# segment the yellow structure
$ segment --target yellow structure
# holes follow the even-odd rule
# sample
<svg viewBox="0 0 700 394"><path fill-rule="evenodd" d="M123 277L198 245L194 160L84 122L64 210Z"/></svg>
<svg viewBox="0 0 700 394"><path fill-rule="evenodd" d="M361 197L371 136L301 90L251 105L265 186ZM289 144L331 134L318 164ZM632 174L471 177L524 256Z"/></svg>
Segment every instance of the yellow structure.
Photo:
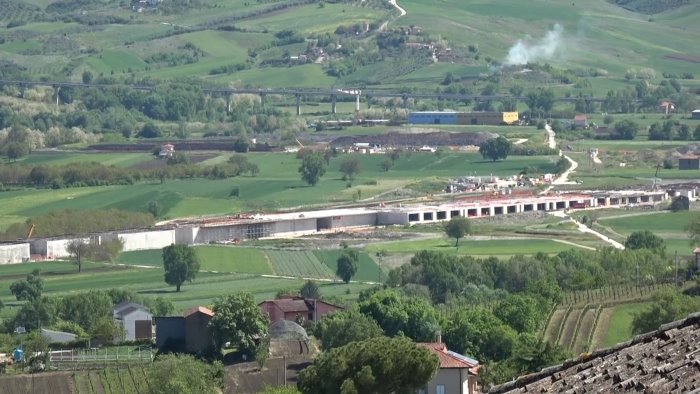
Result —
<svg viewBox="0 0 700 394"><path fill-rule="evenodd" d="M511 124L516 123L519 119L518 112L459 112L457 115L457 124L464 125L494 125Z"/></svg>

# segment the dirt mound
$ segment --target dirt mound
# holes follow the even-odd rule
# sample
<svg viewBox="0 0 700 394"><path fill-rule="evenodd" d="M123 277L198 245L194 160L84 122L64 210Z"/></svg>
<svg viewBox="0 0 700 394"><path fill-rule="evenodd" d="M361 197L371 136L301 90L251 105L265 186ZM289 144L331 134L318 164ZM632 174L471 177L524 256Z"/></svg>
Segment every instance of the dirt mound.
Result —
<svg viewBox="0 0 700 394"><path fill-rule="evenodd" d="M414 133L405 133L391 132L386 134L378 135L343 136L335 139L331 144L337 146L348 146L357 143L363 143L378 144L386 146L458 146L479 145L485 141L494 138L494 134L486 132L464 132L456 133L444 132Z"/></svg>

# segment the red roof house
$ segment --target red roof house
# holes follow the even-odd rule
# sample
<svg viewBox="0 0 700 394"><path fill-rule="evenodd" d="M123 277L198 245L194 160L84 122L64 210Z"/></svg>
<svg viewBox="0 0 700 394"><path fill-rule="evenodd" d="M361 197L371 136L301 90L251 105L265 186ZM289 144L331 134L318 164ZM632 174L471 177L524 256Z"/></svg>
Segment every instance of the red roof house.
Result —
<svg viewBox="0 0 700 394"><path fill-rule="evenodd" d="M277 299L264 301L259 304L260 309L269 316L271 323L283 320L294 321L302 325L306 325L310 322L315 322L326 315L343 309L342 307L325 302L321 300L311 299L294 296L286 296Z"/></svg>
<svg viewBox="0 0 700 394"><path fill-rule="evenodd" d="M446 393L467 394L478 393L477 380L477 376L480 366L478 361L471 358L449 350L438 336L438 341L431 343L418 343L417 346L425 348L438 357L439 361L439 370L435 377L423 389L419 390L419 394L436 393Z"/></svg>
<svg viewBox="0 0 700 394"><path fill-rule="evenodd" d="M575 115L574 120L574 127L579 128L585 128L587 125L587 117L588 116L579 114L580 115Z"/></svg>
<svg viewBox="0 0 700 394"><path fill-rule="evenodd" d="M658 111L667 114L675 110L675 104L671 102L667 101L662 101L659 105L658 109L660 110Z"/></svg>

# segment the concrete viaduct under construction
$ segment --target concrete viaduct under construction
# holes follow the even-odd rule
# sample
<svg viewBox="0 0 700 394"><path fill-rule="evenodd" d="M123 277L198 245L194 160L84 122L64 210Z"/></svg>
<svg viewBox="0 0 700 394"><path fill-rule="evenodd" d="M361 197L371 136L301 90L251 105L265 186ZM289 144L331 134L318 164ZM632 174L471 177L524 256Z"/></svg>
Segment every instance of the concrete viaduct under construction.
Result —
<svg viewBox="0 0 700 394"><path fill-rule="evenodd" d="M67 244L77 238L94 243L120 239L124 242L124 251L158 249L173 244L195 245L216 242L232 242L253 239L294 237L378 226L407 225L438 223L462 216L474 219L529 212L545 212L593 208L643 206L652 207L670 197L667 191L622 191L617 192L566 193L543 196L520 197L504 195L476 197L438 205L424 204L367 208L334 209L287 213L244 215L172 221L155 228L96 234L85 237L66 237L36 240L0 245L0 264L19 263L33 259L55 259L68 257Z"/></svg>

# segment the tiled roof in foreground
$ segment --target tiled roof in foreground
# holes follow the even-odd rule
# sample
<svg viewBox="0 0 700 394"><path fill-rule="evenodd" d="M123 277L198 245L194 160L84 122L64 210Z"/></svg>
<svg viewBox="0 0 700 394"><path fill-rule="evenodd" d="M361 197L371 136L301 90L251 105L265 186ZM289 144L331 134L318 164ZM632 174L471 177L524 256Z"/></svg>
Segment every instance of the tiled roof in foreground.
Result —
<svg viewBox="0 0 700 394"><path fill-rule="evenodd" d="M637 336L629 341L621 343L613 347L596 351L565 362L561 365L547 368L540 372L520 377L515 380L493 388L489 392L490 394L513 393L565 393L632 392L655 393L700 393L700 313L694 313L685 319L661 326L659 330Z"/></svg>

